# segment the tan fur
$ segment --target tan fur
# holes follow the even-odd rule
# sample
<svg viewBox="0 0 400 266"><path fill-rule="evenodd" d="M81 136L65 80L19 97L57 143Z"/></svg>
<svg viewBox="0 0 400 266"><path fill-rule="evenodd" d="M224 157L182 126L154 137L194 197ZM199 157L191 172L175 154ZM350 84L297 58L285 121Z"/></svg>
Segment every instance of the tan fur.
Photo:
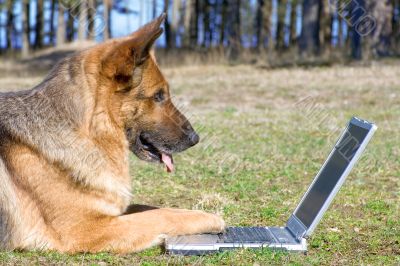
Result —
<svg viewBox="0 0 400 266"><path fill-rule="evenodd" d="M165 17L161 17L127 37L110 41L76 54L57 65L43 82L30 91L0 94L0 249L48 249L71 253L108 251L122 253L138 251L161 243L165 237L174 235L221 231L224 227L224 221L215 215L197 211L131 206L131 180L128 164L128 157L130 149L142 159L148 159L149 153L138 144L138 135L143 134L161 151L173 153L181 151L193 145L199 141L188 141L188 136L195 133L187 120L172 104L167 83L160 71L150 49L155 40L161 33L160 25ZM166 98L160 103L154 102L154 96L161 88Z"/></svg>

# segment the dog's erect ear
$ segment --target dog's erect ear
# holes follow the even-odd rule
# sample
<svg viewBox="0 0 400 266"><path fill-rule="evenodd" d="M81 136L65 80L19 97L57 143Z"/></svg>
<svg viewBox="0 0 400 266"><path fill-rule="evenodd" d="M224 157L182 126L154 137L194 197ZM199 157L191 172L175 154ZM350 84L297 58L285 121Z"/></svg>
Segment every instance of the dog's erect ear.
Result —
<svg viewBox="0 0 400 266"><path fill-rule="evenodd" d="M134 68L140 65L150 57L150 50L156 40L163 32L161 25L167 15L164 13L156 19L145 25L119 43L117 43L105 57L102 66L104 73L109 77L117 76L123 80L132 74Z"/></svg>
<svg viewBox="0 0 400 266"><path fill-rule="evenodd" d="M166 17L166 13L164 13L161 15L156 19L145 25L131 35L133 39L140 39L142 42L140 46L142 49L136 53L137 64L140 64L148 58L150 50L155 42L158 38L163 33L163 29L161 28L160 28Z"/></svg>

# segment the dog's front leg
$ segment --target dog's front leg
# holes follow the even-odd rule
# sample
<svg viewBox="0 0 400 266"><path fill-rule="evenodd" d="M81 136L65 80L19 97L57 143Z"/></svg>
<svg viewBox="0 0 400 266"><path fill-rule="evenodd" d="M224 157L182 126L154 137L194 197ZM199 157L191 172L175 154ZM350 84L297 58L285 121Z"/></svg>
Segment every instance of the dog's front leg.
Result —
<svg viewBox="0 0 400 266"><path fill-rule="evenodd" d="M223 231L225 226L224 222L219 216L199 211L167 209L155 209L132 214L114 217L104 217L93 220L89 224L77 226L69 235L78 236L65 246L61 248L65 251L73 253L78 252L94 252L107 251L119 253L126 253L139 251L152 246L161 244L167 236L172 236L189 234L206 233L206 232L215 233Z"/></svg>

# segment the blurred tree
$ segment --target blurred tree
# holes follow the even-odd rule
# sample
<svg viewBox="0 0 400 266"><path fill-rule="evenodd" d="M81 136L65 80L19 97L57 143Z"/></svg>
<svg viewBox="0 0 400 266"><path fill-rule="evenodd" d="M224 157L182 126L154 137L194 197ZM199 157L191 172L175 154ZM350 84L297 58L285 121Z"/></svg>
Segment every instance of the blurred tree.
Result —
<svg viewBox="0 0 400 266"><path fill-rule="evenodd" d="M58 10L57 23L56 42L57 46L61 46L65 43L66 39L66 33L65 14L65 10L63 6L59 1L58 4Z"/></svg>
<svg viewBox="0 0 400 266"><path fill-rule="evenodd" d="M397 55L400 55L400 0L393 0L393 5L394 9L392 23L392 32L391 41L393 49Z"/></svg>
<svg viewBox="0 0 400 266"><path fill-rule="evenodd" d="M89 0L87 1L88 13L88 18L87 16L88 21L87 23L88 39L93 40L95 36L95 31L94 33L95 27L95 20L96 6L96 2L98 1L93 0Z"/></svg>
<svg viewBox="0 0 400 266"><path fill-rule="evenodd" d="M220 29L219 40L219 44L222 48L224 45L226 29L226 24L228 8L228 0L222 0L221 3L221 16Z"/></svg>
<svg viewBox="0 0 400 266"><path fill-rule="evenodd" d="M3 49L2 42L3 44L2 34L0 34L0 55L3 51ZM4 12L3 11L4 6L4 2L0 0L0 13ZM3 32L3 26L0 20L0 32Z"/></svg>
<svg viewBox="0 0 400 266"><path fill-rule="evenodd" d="M30 46L30 22L29 24L30 18L30 5L29 0L23 0L22 3L22 24L23 28L22 37L22 57L26 58L29 54Z"/></svg>
<svg viewBox="0 0 400 266"><path fill-rule="evenodd" d="M320 32L320 41L321 45L325 51L329 53L330 51L332 40L332 36L333 16L330 6L329 1L327 2L323 2L322 7L321 25Z"/></svg>
<svg viewBox="0 0 400 266"><path fill-rule="evenodd" d="M241 0L230 0L229 3L229 9L228 14L229 12L228 21L229 19L228 28L229 35L228 37L228 41L227 56L230 61L236 61L239 57L239 55L241 47L241 30L240 32L241 24L240 14L241 4Z"/></svg>
<svg viewBox="0 0 400 266"><path fill-rule="evenodd" d="M111 14L112 4L112 0L103 0L103 15L104 23L103 36L104 40L108 40L109 39L112 37L111 28Z"/></svg>
<svg viewBox="0 0 400 266"><path fill-rule="evenodd" d="M304 0L303 3L302 29L299 41L299 48L300 54L304 56L315 55L319 54L320 48L320 41L319 37L320 27L320 22L322 6L322 0Z"/></svg>
<svg viewBox="0 0 400 266"><path fill-rule="evenodd" d="M184 21L184 27L183 46L185 47L189 47L190 45L190 29L192 17L194 14L195 10L193 10L193 0L186 0L185 2Z"/></svg>
<svg viewBox="0 0 400 266"><path fill-rule="evenodd" d="M289 45L295 46L297 41L297 4L298 6L297 0L291 0L290 3L291 8L290 19L290 24L289 35L290 33L289 40Z"/></svg>
<svg viewBox="0 0 400 266"><path fill-rule="evenodd" d="M67 16L68 14L66 26L67 37L66 38L67 42L71 42L74 40L75 32L75 15L76 15L74 11L76 10L74 9L68 9Z"/></svg>
<svg viewBox="0 0 400 266"><path fill-rule="evenodd" d="M50 13L50 30L49 34L50 44L54 45L55 43L55 22L54 24L56 9L56 0L51 0Z"/></svg>
<svg viewBox="0 0 400 266"><path fill-rule="evenodd" d="M350 31L351 56L351 57L356 60L361 60L362 58L362 36L359 31L357 27L362 19L366 12L367 8L365 0L358 0L358 2L351 2L350 5Z"/></svg>
<svg viewBox="0 0 400 266"><path fill-rule="evenodd" d="M385 0L381 0L383 1L378 1L374 3L373 7L372 14L376 19L376 27L373 33L373 39L372 43L373 53L378 56L386 56L390 55L390 48L391 37L393 32L393 28L392 24L393 20L394 9L391 1Z"/></svg>
<svg viewBox="0 0 400 266"><path fill-rule="evenodd" d="M8 50L12 50L13 48L13 38L12 38L14 31L14 22L15 18L14 11L14 1L12 0L7 0L6 3L6 13L7 17L6 24L6 47Z"/></svg>
<svg viewBox="0 0 400 266"><path fill-rule="evenodd" d="M172 10L171 21L170 34L171 34L170 38L170 42L169 46L172 47L177 47L177 41L179 25L180 18L180 14L181 0L172 0Z"/></svg>
<svg viewBox="0 0 400 266"><path fill-rule="evenodd" d="M86 38L87 26L88 16L87 12L88 13L87 5L86 1L81 1L79 4L79 12L78 31L78 37L79 41L84 41Z"/></svg>
<svg viewBox="0 0 400 266"><path fill-rule="evenodd" d="M273 34L273 23L272 19L273 13L272 1L266 1L265 3L264 10L264 14L265 14L263 22L263 28L267 36L268 42L268 53L272 53L274 51L275 47L275 40Z"/></svg>
<svg viewBox="0 0 400 266"><path fill-rule="evenodd" d="M167 48L171 48L172 47L171 43L171 39L170 24L169 19L170 19L168 14L169 6L169 0L164 0L164 11L167 15L167 16L164 22L164 26L165 36L166 44Z"/></svg>
<svg viewBox="0 0 400 266"><path fill-rule="evenodd" d="M211 8L209 0L203 0L202 3L202 11L203 21L202 25L203 29L203 35L202 46L204 47L208 47L208 46L211 42L211 20L210 18Z"/></svg>
<svg viewBox="0 0 400 266"><path fill-rule="evenodd" d="M194 14L191 17L190 36L191 47L196 47L198 43L199 22L200 2L200 0L194 0L192 3L192 10L194 10Z"/></svg>
<svg viewBox="0 0 400 266"><path fill-rule="evenodd" d="M337 0L335 4L335 14L337 21L338 25L337 36L337 47L341 48L344 42L343 41L344 37L343 36L343 21L342 17L339 13L339 9L341 4L341 0Z"/></svg>
<svg viewBox="0 0 400 266"><path fill-rule="evenodd" d="M284 38L285 30L284 32L285 22L286 7L285 3L288 1L286 0L276 0L277 2L277 20L276 39L276 50L281 50L284 46Z"/></svg>
<svg viewBox="0 0 400 266"><path fill-rule="evenodd" d="M44 47L43 46L43 34L44 18L44 14L43 10L44 6L44 0L36 0L36 13L35 32L35 41L34 45L36 49Z"/></svg>
<svg viewBox="0 0 400 266"><path fill-rule="evenodd" d="M256 46L259 50L263 46L264 34L264 29L263 24L265 13L264 15L265 7L265 1L263 0L258 0L257 4L256 19L255 25L256 29Z"/></svg>

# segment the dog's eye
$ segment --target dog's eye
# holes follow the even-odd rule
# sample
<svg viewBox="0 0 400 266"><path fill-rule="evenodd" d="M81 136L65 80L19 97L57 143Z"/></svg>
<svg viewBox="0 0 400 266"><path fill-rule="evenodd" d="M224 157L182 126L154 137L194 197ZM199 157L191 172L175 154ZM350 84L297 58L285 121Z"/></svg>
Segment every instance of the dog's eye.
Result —
<svg viewBox="0 0 400 266"><path fill-rule="evenodd" d="M159 91L154 95L154 99L156 102L160 102L164 101L165 98L164 93L161 89L160 91Z"/></svg>

